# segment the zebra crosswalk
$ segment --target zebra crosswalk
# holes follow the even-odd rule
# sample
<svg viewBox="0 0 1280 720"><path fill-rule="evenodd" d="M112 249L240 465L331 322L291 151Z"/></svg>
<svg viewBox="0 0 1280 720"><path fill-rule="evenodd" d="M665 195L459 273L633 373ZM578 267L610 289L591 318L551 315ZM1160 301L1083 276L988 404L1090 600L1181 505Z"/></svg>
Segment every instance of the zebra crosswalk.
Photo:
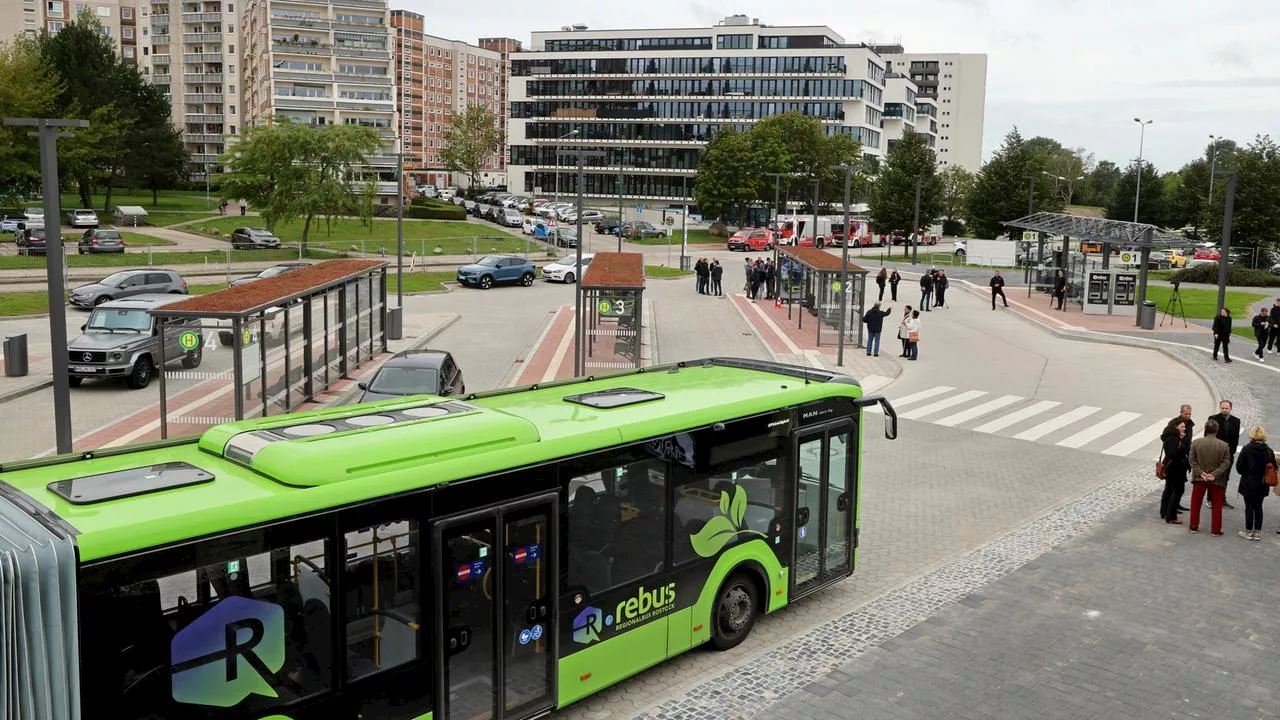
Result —
<svg viewBox="0 0 1280 720"><path fill-rule="evenodd" d="M1119 457L1145 457L1158 452L1160 432L1169 419L1127 410L1112 410L1085 404L1071 406L1055 400L1043 400L1008 394L997 395L984 390L965 390L944 384L898 397L889 397L900 419L917 421L1031 442L1035 442ZM877 407L867 407L869 413L883 412Z"/></svg>

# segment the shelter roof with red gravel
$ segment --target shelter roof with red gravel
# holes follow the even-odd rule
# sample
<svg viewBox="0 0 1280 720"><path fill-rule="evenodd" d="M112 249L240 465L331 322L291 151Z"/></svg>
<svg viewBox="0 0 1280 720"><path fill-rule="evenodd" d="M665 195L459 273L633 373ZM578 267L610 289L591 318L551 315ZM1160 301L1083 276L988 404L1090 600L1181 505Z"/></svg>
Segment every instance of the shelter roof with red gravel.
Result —
<svg viewBox="0 0 1280 720"><path fill-rule="evenodd" d="M331 260L268 278L195 297L154 309L152 315L214 317L241 317L343 284L361 276L368 275L387 266L387 262L372 260Z"/></svg>
<svg viewBox="0 0 1280 720"><path fill-rule="evenodd" d="M817 271L828 272L840 272L842 268L842 259L822 250L810 247L780 247L779 251L783 254L787 255ZM847 267L850 274L867 274L869 270L850 262Z"/></svg>
<svg viewBox="0 0 1280 720"><path fill-rule="evenodd" d="M643 254L637 253L596 252L582 279L582 287L587 288L620 289L643 288L645 283Z"/></svg>

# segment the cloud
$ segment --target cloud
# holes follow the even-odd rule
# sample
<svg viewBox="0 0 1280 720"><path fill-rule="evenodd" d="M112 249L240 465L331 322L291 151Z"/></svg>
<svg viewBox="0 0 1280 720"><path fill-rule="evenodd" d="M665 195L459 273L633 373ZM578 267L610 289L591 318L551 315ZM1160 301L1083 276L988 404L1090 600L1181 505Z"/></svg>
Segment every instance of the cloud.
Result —
<svg viewBox="0 0 1280 720"><path fill-rule="evenodd" d="M1228 68L1235 69L1245 69L1252 65L1247 53L1238 46L1233 44L1229 44L1220 47L1210 55L1210 59L1214 64Z"/></svg>
<svg viewBox="0 0 1280 720"><path fill-rule="evenodd" d="M1156 85L1163 87L1218 89L1258 88L1267 88L1280 87L1280 76L1253 76L1255 77L1213 78L1196 79L1192 78L1159 81Z"/></svg>

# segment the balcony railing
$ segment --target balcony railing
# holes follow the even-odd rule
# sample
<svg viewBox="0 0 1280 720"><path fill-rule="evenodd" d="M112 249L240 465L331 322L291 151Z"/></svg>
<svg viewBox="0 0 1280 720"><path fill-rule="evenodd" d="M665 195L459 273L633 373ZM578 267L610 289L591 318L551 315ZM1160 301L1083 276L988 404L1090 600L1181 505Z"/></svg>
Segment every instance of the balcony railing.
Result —
<svg viewBox="0 0 1280 720"><path fill-rule="evenodd" d="M189 122L218 123L224 122L224 114L200 113L184 114L184 121Z"/></svg>
<svg viewBox="0 0 1280 720"><path fill-rule="evenodd" d="M152 66L162 65L167 65L171 63L171 56L167 53L159 53L151 55Z"/></svg>
<svg viewBox="0 0 1280 720"><path fill-rule="evenodd" d="M272 27L297 28L308 29L327 29L331 26L329 21L321 18L301 18L277 16L274 15L269 17L269 22Z"/></svg>
<svg viewBox="0 0 1280 720"><path fill-rule="evenodd" d="M393 84L392 78L388 75L381 76L355 73L339 73L334 74L334 78L337 82L347 84L359 84L389 86Z"/></svg>
<svg viewBox="0 0 1280 720"><path fill-rule="evenodd" d="M214 83L222 83L224 76L220 73L197 73L193 74L183 74L182 78L184 82L195 83L193 82Z"/></svg>
<svg viewBox="0 0 1280 720"><path fill-rule="evenodd" d="M285 108L322 109L332 109L334 106L334 100L330 98L299 97L283 95L275 95L272 100L278 107Z"/></svg>
<svg viewBox="0 0 1280 720"><path fill-rule="evenodd" d="M202 103L205 102L220 103L224 102L225 96L220 93L216 94L204 93L184 93L183 98L184 102Z"/></svg>
<svg viewBox="0 0 1280 720"><path fill-rule="evenodd" d="M170 85L173 77L169 74L154 74L149 76L151 84L156 85Z"/></svg>
<svg viewBox="0 0 1280 720"><path fill-rule="evenodd" d="M334 77L331 73L324 72L291 71L277 70L273 70L271 74L271 78L277 80L289 80L309 82L332 82Z"/></svg>
<svg viewBox="0 0 1280 720"><path fill-rule="evenodd" d="M391 98L384 100L341 100L336 103L336 108L341 109L360 110L370 112L393 112L394 108L394 102Z"/></svg>
<svg viewBox="0 0 1280 720"><path fill-rule="evenodd" d="M219 154L211 154L207 153L203 154L193 153L190 156L191 162L202 165L218 163L219 158Z"/></svg>
<svg viewBox="0 0 1280 720"><path fill-rule="evenodd" d="M277 41L272 43L272 49L276 52L305 54L310 55L330 55L332 52L332 47L325 43L318 43L314 45L308 43L285 41L286 42Z"/></svg>
<svg viewBox="0 0 1280 720"><path fill-rule="evenodd" d="M332 49L334 55L341 57L349 57L364 58L386 60L390 60L390 51L385 49L355 48L350 47L334 46Z"/></svg>
<svg viewBox="0 0 1280 720"><path fill-rule="evenodd" d="M214 12L183 12L181 15L181 22L222 22L223 18L222 13Z"/></svg>
<svg viewBox="0 0 1280 720"><path fill-rule="evenodd" d="M199 143L220 143L224 141L223 137L217 134L197 133L185 133L183 137L186 142Z"/></svg>
<svg viewBox="0 0 1280 720"><path fill-rule="evenodd" d="M224 37L222 33L183 33L181 37L183 42L197 43L200 42L208 42L221 43ZM153 42L157 41L153 37Z"/></svg>
<svg viewBox="0 0 1280 720"><path fill-rule="evenodd" d="M184 63L215 62L219 63L223 61L223 53L183 53L182 58Z"/></svg>
<svg viewBox="0 0 1280 720"><path fill-rule="evenodd" d="M387 0L329 0L329 4L334 6L349 7L367 8L385 10L388 6Z"/></svg>
<svg viewBox="0 0 1280 720"><path fill-rule="evenodd" d="M152 45L155 46L171 44L171 36L167 33L160 34L156 33L153 33L151 39Z"/></svg>

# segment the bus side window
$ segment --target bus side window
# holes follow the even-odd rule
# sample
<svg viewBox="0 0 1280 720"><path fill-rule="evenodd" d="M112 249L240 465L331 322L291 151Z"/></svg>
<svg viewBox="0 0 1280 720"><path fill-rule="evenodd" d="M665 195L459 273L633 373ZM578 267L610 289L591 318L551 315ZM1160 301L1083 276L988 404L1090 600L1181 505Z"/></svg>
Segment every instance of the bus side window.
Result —
<svg viewBox="0 0 1280 720"><path fill-rule="evenodd" d="M344 603L347 632L346 666L349 679L355 679L416 660L419 655L420 594L419 559L420 538L417 521L403 520L345 533Z"/></svg>
<svg viewBox="0 0 1280 720"><path fill-rule="evenodd" d="M590 595L636 581L662 570L665 562L664 546L654 540L663 536L666 516L667 461L644 456L644 451L636 449L609 452L597 462L574 463L570 468L571 476L567 484L568 500L567 526L568 580L570 586L585 588ZM603 462L609 466L598 469Z"/></svg>

